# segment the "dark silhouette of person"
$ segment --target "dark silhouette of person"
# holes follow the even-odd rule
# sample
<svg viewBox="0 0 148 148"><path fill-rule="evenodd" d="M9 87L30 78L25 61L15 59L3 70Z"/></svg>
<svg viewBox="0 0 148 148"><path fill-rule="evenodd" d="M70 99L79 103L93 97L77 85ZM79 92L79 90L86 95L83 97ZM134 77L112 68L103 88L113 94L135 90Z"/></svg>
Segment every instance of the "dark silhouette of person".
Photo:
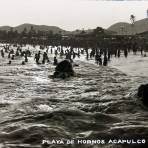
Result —
<svg viewBox="0 0 148 148"><path fill-rule="evenodd" d="M40 57L40 50L39 52L35 54L35 60L37 64L41 64L39 63Z"/></svg>
<svg viewBox="0 0 148 148"><path fill-rule="evenodd" d="M124 49L124 55L127 59L128 53L127 49Z"/></svg>
<svg viewBox="0 0 148 148"><path fill-rule="evenodd" d="M14 53L11 58L13 61L14 59Z"/></svg>
<svg viewBox="0 0 148 148"><path fill-rule="evenodd" d="M19 56L19 49L17 48L15 55L15 56Z"/></svg>
<svg viewBox="0 0 148 148"><path fill-rule="evenodd" d="M22 61L22 65L25 65L25 61Z"/></svg>
<svg viewBox="0 0 148 148"><path fill-rule="evenodd" d="M54 63L52 64L57 65L58 63L58 61L56 57L54 57Z"/></svg>
<svg viewBox="0 0 148 148"><path fill-rule="evenodd" d="M11 58L11 53L9 51L8 58Z"/></svg>
<svg viewBox="0 0 148 148"><path fill-rule="evenodd" d="M108 62L108 60L106 54L104 56L103 66L107 66Z"/></svg>
<svg viewBox="0 0 148 148"><path fill-rule="evenodd" d="M46 51L45 53L44 51L43 56L42 64L45 64L45 61L49 62L49 59Z"/></svg>
<svg viewBox="0 0 148 148"><path fill-rule="evenodd" d="M25 62L28 62L27 52L25 55Z"/></svg>
<svg viewBox="0 0 148 148"><path fill-rule="evenodd" d="M35 57L36 64L39 64L39 58L37 53L36 52Z"/></svg>
<svg viewBox="0 0 148 148"><path fill-rule="evenodd" d="M4 59L4 52L5 51L1 50L1 55Z"/></svg>
<svg viewBox="0 0 148 148"><path fill-rule="evenodd" d="M98 54L96 54L95 59L95 60L97 64L98 66L98 64L101 65L102 65L102 60L100 55Z"/></svg>
<svg viewBox="0 0 148 148"><path fill-rule="evenodd" d="M10 62L6 63L10 65L11 64L11 60L8 61Z"/></svg>
<svg viewBox="0 0 148 148"><path fill-rule="evenodd" d="M117 52L118 58L120 57L120 50L119 48Z"/></svg>

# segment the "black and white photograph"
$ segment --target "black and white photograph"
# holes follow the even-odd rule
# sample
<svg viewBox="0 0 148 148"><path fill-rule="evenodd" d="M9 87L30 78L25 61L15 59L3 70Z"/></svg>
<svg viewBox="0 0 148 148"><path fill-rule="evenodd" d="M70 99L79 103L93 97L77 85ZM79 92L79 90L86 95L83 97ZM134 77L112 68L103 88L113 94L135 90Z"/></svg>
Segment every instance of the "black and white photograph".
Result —
<svg viewBox="0 0 148 148"><path fill-rule="evenodd" d="M148 0L0 0L0 148L148 148Z"/></svg>

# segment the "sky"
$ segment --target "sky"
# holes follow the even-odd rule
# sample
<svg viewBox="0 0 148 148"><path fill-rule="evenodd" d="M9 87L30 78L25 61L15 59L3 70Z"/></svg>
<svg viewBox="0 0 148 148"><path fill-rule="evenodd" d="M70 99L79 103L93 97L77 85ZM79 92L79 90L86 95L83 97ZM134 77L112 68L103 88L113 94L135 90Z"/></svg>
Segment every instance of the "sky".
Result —
<svg viewBox="0 0 148 148"><path fill-rule="evenodd" d="M63 29L71 31L77 29L92 29L98 26L105 28L107 28L113 24L119 22L130 22L130 15L132 14L136 16L136 20L143 19L147 17L148 1L132 1L134 0L129 1L121 0L123 1L118 0L112 1L90 0L0 0L0 26L8 25L13 27L25 23L29 23L33 24L42 25L57 26Z"/></svg>

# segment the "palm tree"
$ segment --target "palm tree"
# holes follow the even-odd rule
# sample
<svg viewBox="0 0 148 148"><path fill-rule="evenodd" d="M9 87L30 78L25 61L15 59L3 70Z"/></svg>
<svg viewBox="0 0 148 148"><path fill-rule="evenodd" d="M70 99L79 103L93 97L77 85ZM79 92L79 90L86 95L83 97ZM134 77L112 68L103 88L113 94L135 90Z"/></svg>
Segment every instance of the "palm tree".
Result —
<svg viewBox="0 0 148 148"><path fill-rule="evenodd" d="M136 17L132 14L133 15L130 15L131 24L132 28L132 34L134 34L135 21Z"/></svg>
<svg viewBox="0 0 148 148"><path fill-rule="evenodd" d="M132 14L130 17L131 23L134 24L135 22L135 16Z"/></svg>

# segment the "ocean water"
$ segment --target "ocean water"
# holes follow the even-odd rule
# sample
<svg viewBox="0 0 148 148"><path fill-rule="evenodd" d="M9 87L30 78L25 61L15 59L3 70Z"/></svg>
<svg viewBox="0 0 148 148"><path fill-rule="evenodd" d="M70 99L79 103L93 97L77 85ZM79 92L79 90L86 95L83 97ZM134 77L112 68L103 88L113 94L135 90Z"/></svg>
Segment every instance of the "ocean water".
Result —
<svg viewBox="0 0 148 148"><path fill-rule="evenodd" d="M148 57L141 57L140 53L134 56L131 53L126 59L121 55L120 59L112 58L107 67L95 65L94 60L86 61L84 57L74 60L79 66L74 68L77 76L65 80L48 78L53 74L55 68L54 64L36 65L33 57L29 57L29 62L25 65L21 65L22 58L15 58L11 65L7 65L8 59L0 57L0 143L2 148L43 148L42 140L62 139L64 142L68 139L78 140L97 139L103 139L107 143L103 144L55 144L50 145L47 147L54 148L106 148L111 147L116 148L129 147L147 147L147 144L109 144L108 139L148 139L148 110L136 95L138 87L142 84L147 83L148 65ZM30 49L35 52L34 48L29 46Z"/></svg>

